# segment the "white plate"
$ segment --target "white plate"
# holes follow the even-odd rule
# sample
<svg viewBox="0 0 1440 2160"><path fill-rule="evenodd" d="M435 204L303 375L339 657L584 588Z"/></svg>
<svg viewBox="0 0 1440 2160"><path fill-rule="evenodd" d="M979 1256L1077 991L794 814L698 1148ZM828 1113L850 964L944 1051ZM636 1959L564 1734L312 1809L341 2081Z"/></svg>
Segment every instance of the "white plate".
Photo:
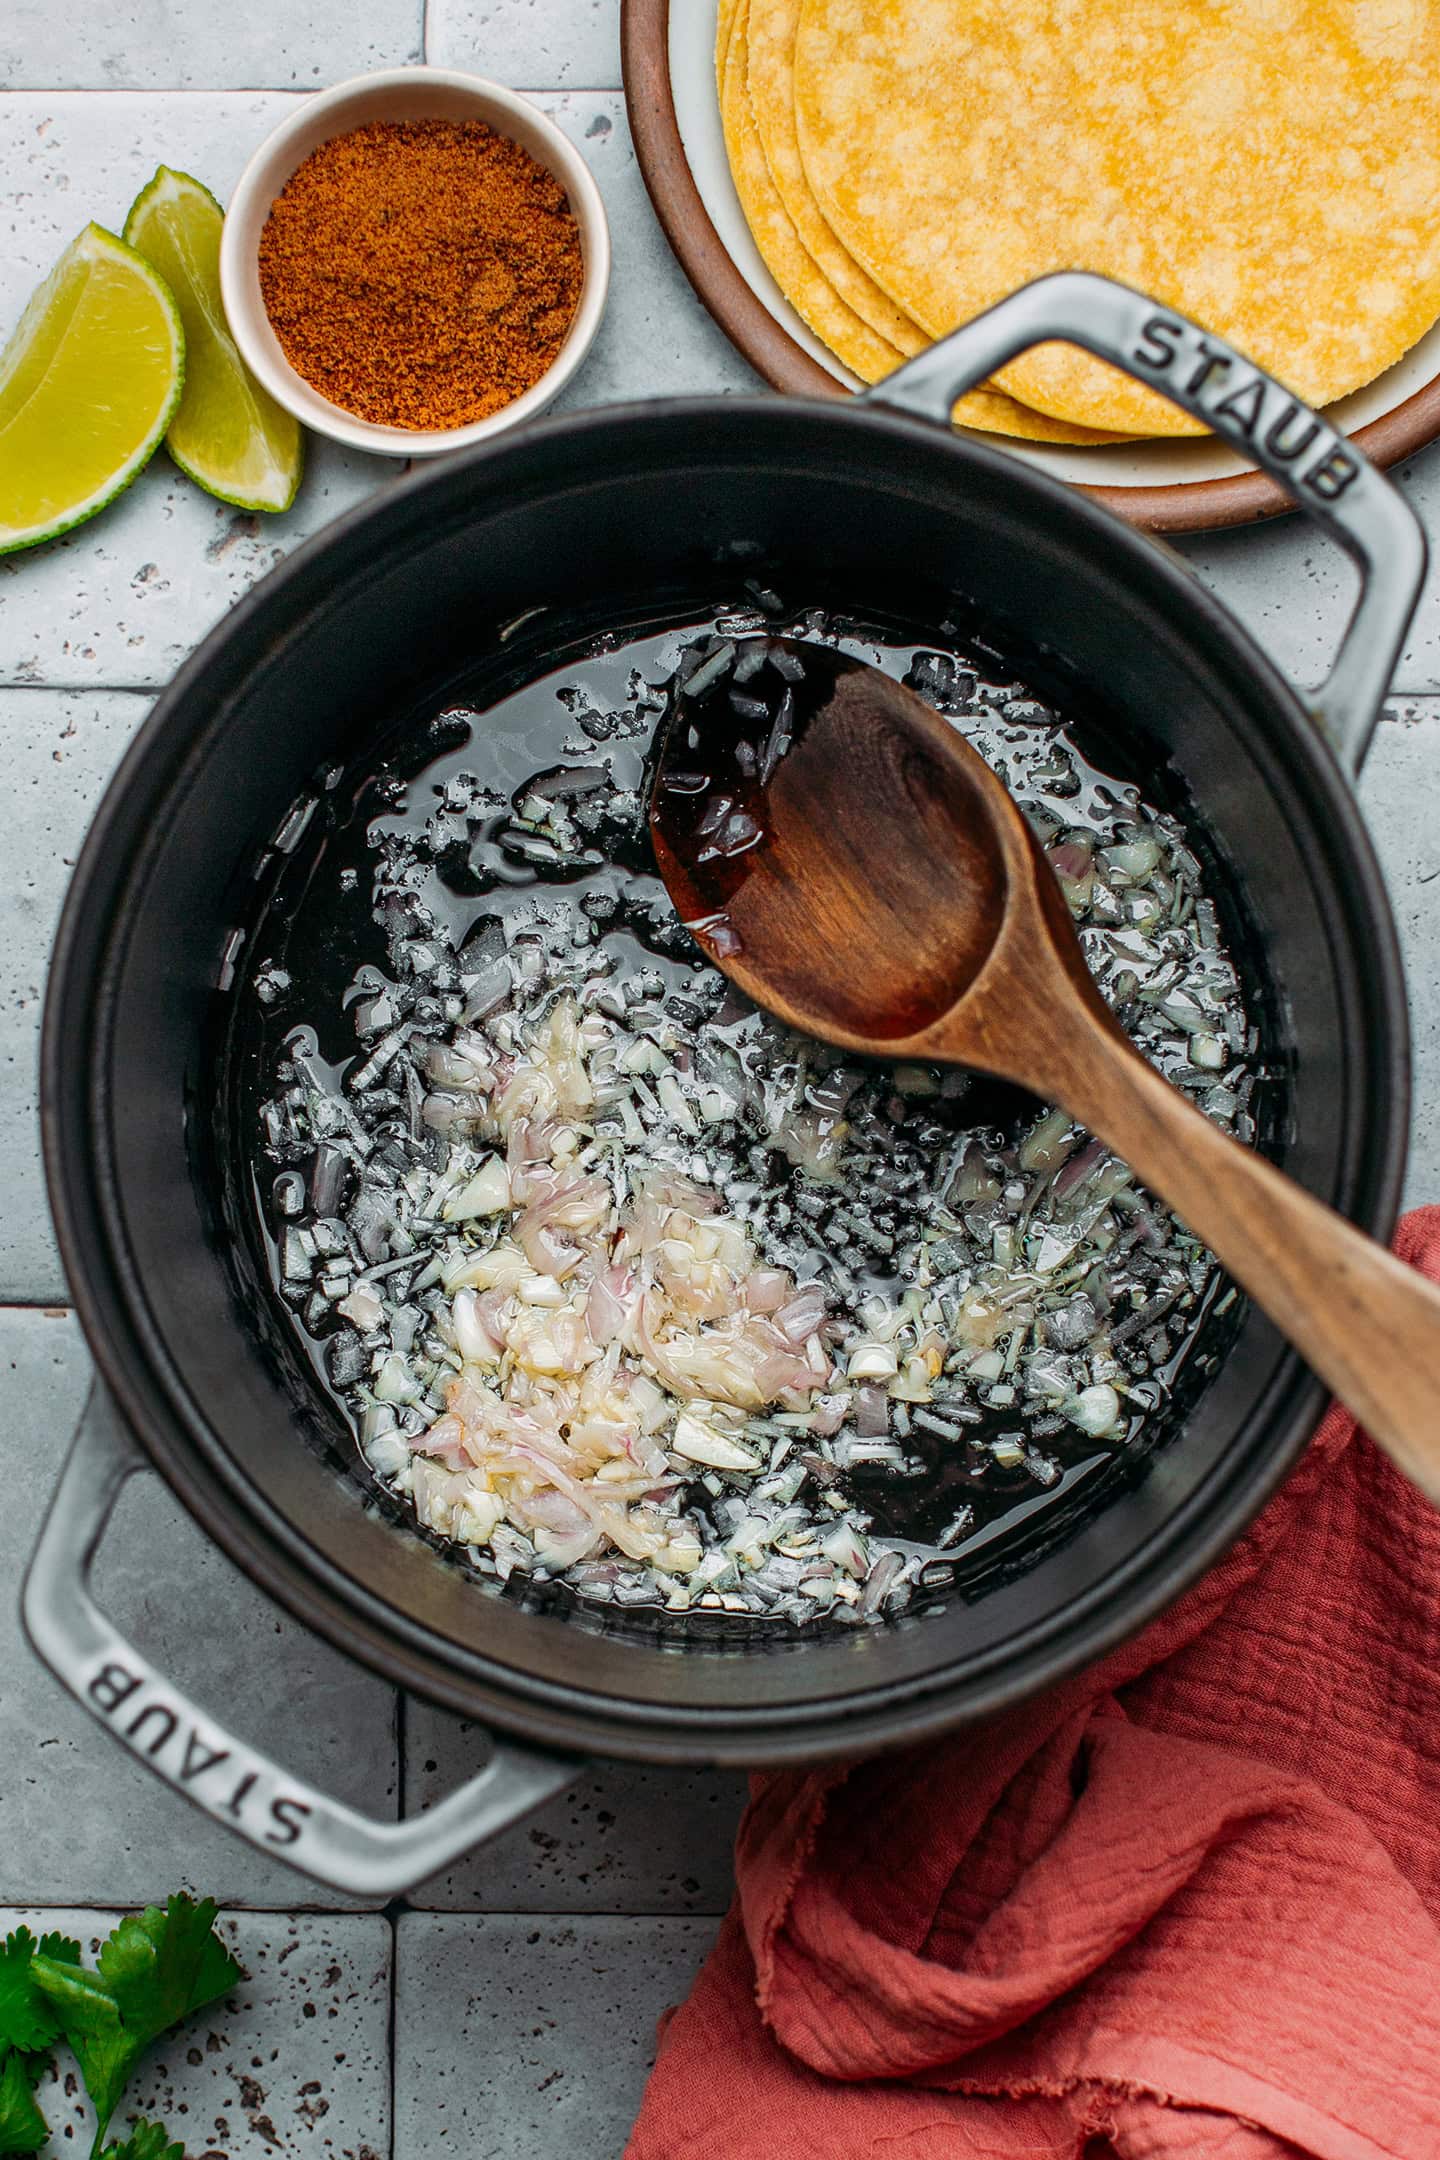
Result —
<svg viewBox="0 0 1440 2160"><path fill-rule="evenodd" d="M676 118L694 181L715 230L747 284L789 335L840 381L855 389L861 386L795 313L766 269L753 240L732 181L721 122L714 61L719 0L672 0L669 12L669 65ZM1106 487L1160 487L1232 477L1253 469L1228 449L1209 440L1185 439L1121 446L1057 447L1005 438L1005 449L1062 480ZM1390 370L1329 410L1328 417L1348 433L1381 418L1440 375L1440 328L1439 324Z"/></svg>

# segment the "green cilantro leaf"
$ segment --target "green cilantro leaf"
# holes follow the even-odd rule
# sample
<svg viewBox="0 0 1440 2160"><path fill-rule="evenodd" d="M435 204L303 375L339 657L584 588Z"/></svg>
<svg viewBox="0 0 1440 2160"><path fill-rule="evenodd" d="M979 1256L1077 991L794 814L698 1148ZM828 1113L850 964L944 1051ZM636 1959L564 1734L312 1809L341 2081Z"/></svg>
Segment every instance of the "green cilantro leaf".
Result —
<svg viewBox="0 0 1440 2160"><path fill-rule="evenodd" d="M32 2082L44 2060L43 2056L29 2058L17 2051L12 2051L0 2066L0 2155L35 2154L47 2143L49 2134L48 2126L34 2098ZM149 2156L142 2155L139 2160L149 2160Z"/></svg>
<svg viewBox="0 0 1440 2160"><path fill-rule="evenodd" d="M60 1965L38 1956L32 1965L36 1982L48 1998L58 2022L75 2055L98 2118L97 2141L105 2129L140 2049L125 2030L110 1992L96 1974L84 1968Z"/></svg>
<svg viewBox="0 0 1440 2160"><path fill-rule="evenodd" d="M131 2034L142 2047L176 2024L223 1996L243 1977L241 1969L212 1929L219 1910L212 1899L197 1905L184 1895L172 1896L165 1913L152 1906L139 1915L122 1920L99 1952L99 1972Z"/></svg>
<svg viewBox="0 0 1440 2160"><path fill-rule="evenodd" d="M173 1897L165 1911L153 1907L120 1923L100 1950L98 1973L35 1955L31 1972L74 2052L97 2117L95 2152L99 2154L104 2135L137 2058L162 2033L226 1993L244 1974L212 1930L218 1907L210 1900L197 1905L184 1895Z"/></svg>
<svg viewBox="0 0 1440 2160"><path fill-rule="evenodd" d="M81 1947L79 1942L55 1932L47 1932L40 1939L36 1949L37 1954L42 1955L55 1962L78 1966L81 1961Z"/></svg>
<svg viewBox="0 0 1440 2160"><path fill-rule="evenodd" d="M34 1956L39 1953L58 1963L79 1964L80 1944L55 1933L44 1936L38 1945L28 1929L21 1927L9 1935L0 1947L0 2055L9 2046L26 2052L47 2047L57 2036L58 2027L47 2000L36 1984L32 1968Z"/></svg>
<svg viewBox="0 0 1440 2160"><path fill-rule="evenodd" d="M107 2147L100 2160L187 2160L183 2146L178 2142L171 2142L167 2131L162 2126L139 2120L135 2125L130 2136L123 2144Z"/></svg>

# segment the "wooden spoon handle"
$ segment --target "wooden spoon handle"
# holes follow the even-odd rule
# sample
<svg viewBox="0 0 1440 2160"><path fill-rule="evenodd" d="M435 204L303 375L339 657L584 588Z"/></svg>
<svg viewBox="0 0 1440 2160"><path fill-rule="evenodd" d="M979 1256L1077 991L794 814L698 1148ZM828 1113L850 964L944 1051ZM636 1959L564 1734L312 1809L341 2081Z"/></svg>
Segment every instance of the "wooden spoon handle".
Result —
<svg viewBox="0 0 1440 2160"><path fill-rule="evenodd" d="M1254 1153L1218 1129L1123 1040L1090 1021L1081 1040L1076 1030L1044 1083L1057 1101L1115 1150L1208 1246L1398 1465L1431 1500L1440 1503L1440 1289Z"/></svg>

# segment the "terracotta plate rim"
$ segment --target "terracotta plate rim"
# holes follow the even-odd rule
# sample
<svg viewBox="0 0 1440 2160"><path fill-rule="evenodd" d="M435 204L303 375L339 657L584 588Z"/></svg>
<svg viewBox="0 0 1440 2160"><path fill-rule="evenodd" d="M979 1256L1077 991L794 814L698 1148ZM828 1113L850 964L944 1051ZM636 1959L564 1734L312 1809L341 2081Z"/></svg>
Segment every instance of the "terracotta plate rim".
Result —
<svg viewBox="0 0 1440 2160"><path fill-rule="evenodd" d="M738 350L773 388L790 394L842 398L853 394L789 335L749 285L718 234L701 197L680 133L670 74L669 29L672 0L621 0L622 75L629 123L640 170L657 217L698 298ZM1241 526L1293 511L1296 506L1277 484L1260 472L1150 486L1109 486L1067 482L1141 530L1167 534L1190 534ZM1378 467L1388 468L1440 437L1440 378L1439 374L1385 414L1355 430L1350 437Z"/></svg>

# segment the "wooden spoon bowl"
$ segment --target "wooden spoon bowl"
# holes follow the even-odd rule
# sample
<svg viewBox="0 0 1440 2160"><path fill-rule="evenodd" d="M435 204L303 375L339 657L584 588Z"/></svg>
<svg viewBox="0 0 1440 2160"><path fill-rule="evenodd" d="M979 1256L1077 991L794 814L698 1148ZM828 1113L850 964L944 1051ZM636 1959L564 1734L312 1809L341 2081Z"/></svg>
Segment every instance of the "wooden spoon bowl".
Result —
<svg viewBox="0 0 1440 2160"><path fill-rule="evenodd" d="M953 732L933 709L873 669L818 647L806 650L804 677L790 681L779 673L772 650L739 694L776 705L791 741L763 778L764 740L754 742L755 770L745 771L748 721L720 691L700 715L690 700L684 723L700 732L708 788L700 795L673 784L676 768L689 779L691 751L681 741L659 776L652 829L662 872L687 924L707 919L711 949L722 914L736 943L725 955L726 970L755 998L801 1026L860 1048L910 1037L943 1018L982 973L1006 913L1010 835L985 814L985 791L994 777L967 745L953 755ZM717 798L760 829L754 840L742 826L726 848L728 812L712 823ZM916 871L925 881L929 904L916 914ZM852 772L864 785L835 784Z"/></svg>

